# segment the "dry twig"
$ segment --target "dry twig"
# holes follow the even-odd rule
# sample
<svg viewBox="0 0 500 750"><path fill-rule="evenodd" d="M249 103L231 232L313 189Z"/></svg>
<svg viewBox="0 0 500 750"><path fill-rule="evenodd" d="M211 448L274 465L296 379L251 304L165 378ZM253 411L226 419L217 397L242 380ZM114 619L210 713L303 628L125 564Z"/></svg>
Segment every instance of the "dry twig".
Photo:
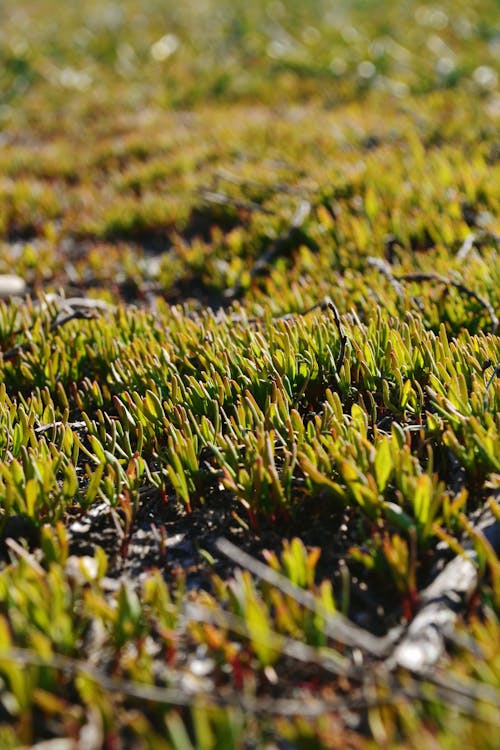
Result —
<svg viewBox="0 0 500 750"><path fill-rule="evenodd" d="M414 272L403 274L395 275L389 263L383 259L374 257L369 257L367 261L369 265L375 268L387 278L400 300L405 299L406 295L404 288L401 282L434 282L442 285L446 287L453 287L463 294L475 300L485 309L489 316L491 321L491 329L494 334L498 330L499 320L489 300L475 292L463 283L454 279L442 276L433 272Z"/></svg>
<svg viewBox="0 0 500 750"><path fill-rule="evenodd" d="M342 325L340 315L336 306L330 297L326 296L323 300L302 312L298 313L288 313L274 319L279 320L291 320L297 315L304 316L318 309L323 310L327 309L331 311L339 334L340 342L340 348L336 363L336 369L338 374L343 364L345 357L345 353L347 341L347 336Z"/></svg>
<svg viewBox="0 0 500 750"><path fill-rule="evenodd" d="M115 307L102 300L83 297L62 298L56 297L53 299L47 299L49 304L55 303L56 307L56 313L50 325L51 332L71 321L77 319L84 319L88 320L97 318L103 313L112 311ZM32 341L28 341L14 347L3 353L3 360L8 361L14 359L23 352L32 349ZM24 333L29 337L31 332L22 330L22 328L12 333L13 337ZM42 305L46 307L48 306L46 302L42 300Z"/></svg>
<svg viewBox="0 0 500 750"><path fill-rule="evenodd" d="M217 205L231 206L239 210L251 212L260 212L269 215L273 215L274 212L258 203L250 201L245 201L233 198L225 193L219 191L201 190L199 194L205 202Z"/></svg>
<svg viewBox="0 0 500 750"><path fill-rule="evenodd" d="M413 282L423 282L427 281L439 283L447 287L452 286L462 293L477 301L487 312L490 317L492 326L492 332L495 333L498 327L499 322L492 305L486 298L478 294L461 282L445 277L433 272L414 272L395 276L396 281Z"/></svg>
<svg viewBox="0 0 500 750"><path fill-rule="evenodd" d="M352 648L360 649L362 653L378 658L382 658L388 655L400 635L400 629L396 628L389 632L386 636L378 637L359 627L339 613L331 615L311 593L300 588L268 566L252 557L226 539L220 538L216 543L217 549L235 563L247 569L259 578L274 586L287 595L295 599L298 603L321 616L324 621L325 633L334 640Z"/></svg>

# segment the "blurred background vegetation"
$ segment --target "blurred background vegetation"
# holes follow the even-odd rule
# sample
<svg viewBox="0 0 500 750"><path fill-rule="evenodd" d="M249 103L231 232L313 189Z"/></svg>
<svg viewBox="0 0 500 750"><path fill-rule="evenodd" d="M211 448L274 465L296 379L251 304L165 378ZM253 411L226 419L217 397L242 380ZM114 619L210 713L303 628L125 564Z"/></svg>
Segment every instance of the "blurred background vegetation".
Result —
<svg viewBox="0 0 500 750"><path fill-rule="evenodd" d="M0 121L6 122L21 110L42 113L46 108L60 107L77 101L91 107L118 104L125 109L148 105L190 107L201 101L247 99L269 102L315 97L334 104L373 89L401 96L461 85L474 97L497 92L500 55L500 6L497 0L445 0L441 2L356 0L352 2L324 0L257 0L251 3L240 0L185 0L182 4L160 0L110 2L94 1L58 3L48 0L33 2L4 0L0 8Z"/></svg>

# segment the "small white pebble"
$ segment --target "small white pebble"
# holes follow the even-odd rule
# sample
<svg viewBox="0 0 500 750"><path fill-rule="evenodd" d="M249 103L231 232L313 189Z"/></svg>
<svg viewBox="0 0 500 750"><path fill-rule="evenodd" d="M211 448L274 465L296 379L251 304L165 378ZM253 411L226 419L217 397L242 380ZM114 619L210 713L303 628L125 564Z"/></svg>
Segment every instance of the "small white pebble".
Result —
<svg viewBox="0 0 500 750"><path fill-rule="evenodd" d="M25 293L26 288L26 284L23 278L13 274L0 274L0 298L4 298L16 295L21 295Z"/></svg>
<svg viewBox="0 0 500 750"><path fill-rule="evenodd" d="M204 677L210 674L213 670L215 666L214 660L207 658L202 659L196 658L191 661L189 666L192 674L198 677Z"/></svg>

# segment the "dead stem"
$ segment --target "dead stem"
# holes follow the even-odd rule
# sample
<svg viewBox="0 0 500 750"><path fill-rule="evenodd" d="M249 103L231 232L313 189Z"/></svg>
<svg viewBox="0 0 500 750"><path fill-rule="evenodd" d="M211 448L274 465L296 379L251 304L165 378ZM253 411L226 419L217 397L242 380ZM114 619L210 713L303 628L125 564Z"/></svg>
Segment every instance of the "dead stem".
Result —
<svg viewBox="0 0 500 750"><path fill-rule="evenodd" d="M225 555L233 562L247 569L256 576L279 589L283 593L295 599L298 603L319 615L323 618L325 633L334 640L352 648L358 648L365 654L379 658L387 656L400 636L400 628L393 629L386 636L378 637L361 628L339 613L331 615L311 593L302 589L294 584L288 579L246 553L241 549L224 538L220 538L215 545L220 552Z"/></svg>
<svg viewBox="0 0 500 750"><path fill-rule="evenodd" d="M411 282L423 282L427 281L439 283L447 287L452 286L462 293L477 301L487 312L490 317L492 326L492 332L495 333L498 327L499 321L491 304L488 300L471 289L461 282L440 275L432 272L414 272L395 276L396 281Z"/></svg>
<svg viewBox="0 0 500 750"><path fill-rule="evenodd" d="M340 348L336 363L337 374L342 367L345 357L345 353L347 341L347 337L341 322L340 315L336 306L330 297L326 296L323 300L317 303L304 311L296 313L288 313L273 319L276 320L290 320L297 316L305 316L316 310L324 310L328 309L332 312L339 335L340 341Z"/></svg>

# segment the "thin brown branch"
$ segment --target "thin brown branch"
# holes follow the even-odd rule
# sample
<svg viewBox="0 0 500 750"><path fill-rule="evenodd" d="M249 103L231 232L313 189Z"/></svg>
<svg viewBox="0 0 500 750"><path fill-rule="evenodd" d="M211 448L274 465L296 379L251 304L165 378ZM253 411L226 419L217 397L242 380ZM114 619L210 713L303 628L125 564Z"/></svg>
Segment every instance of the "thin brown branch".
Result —
<svg viewBox="0 0 500 750"><path fill-rule="evenodd" d="M334 640L347 646L360 649L364 653L378 658L382 658L387 655L400 635L400 629L396 628L383 637L378 637L361 628L340 613L330 614L311 593L302 589L268 566L252 557L241 549L224 538L220 538L216 543L217 549L235 563L248 570L259 578L276 587L283 593L295 599L298 603L321 616L324 621L325 634Z"/></svg>
<svg viewBox="0 0 500 750"><path fill-rule="evenodd" d="M394 289L399 299L404 299L406 295L402 283L419 282L434 282L442 285L446 287L453 287L463 294L473 299L481 305L487 312L491 320L492 333L495 333L499 324L498 318L489 300L474 291L461 282L451 278L445 277L433 272L414 272L395 275L389 263L383 259L374 257L370 257L366 260L370 266L375 268L386 277L389 282Z"/></svg>
<svg viewBox="0 0 500 750"><path fill-rule="evenodd" d="M367 257L367 264L382 273L394 289L397 295L400 299L404 299L406 295L402 284L394 277L391 266L387 261L381 258L371 257Z"/></svg>
<svg viewBox="0 0 500 750"><path fill-rule="evenodd" d="M343 328L338 310L330 297L326 297L324 303L325 307L329 309L333 314L335 323L339 334L340 344L339 354L336 363L337 372L339 373L344 362L347 340L347 336Z"/></svg>
<svg viewBox="0 0 500 750"><path fill-rule="evenodd" d="M451 278L445 277L433 272L411 272L413 273L402 274L394 277L397 281L410 282L423 282L427 281L441 284L447 287L453 287L463 294L477 301L487 312L491 320L492 332L495 333L499 325L499 321L491 304L487 299L462 283Z"/></svg>
<svg viewBox="0 0 500 750"><path fill-rule="evenodd" d="M475 246L478 248L487 243L498 244L500 241L500 237L496 234L490 231L480 230L479 231L470 233L464 240L456 255L456 260L463 261Z"/></svg>
<svg viewBox="0 0 500 750"><path fill-rule="evenodd" d="M56 303L55 314L50 326L51 333L60 327L73 320L80 319L90 320L98 317L105 312L109 312L116 308L102 300L82 297L73 297L68 299L60 298L49 300L49 305L42 300L41 307L47 307L54 302ZM9 361L14 359L24 352L29 351L33 346L32 341L27 341L14 347L3 353L3 361ZM13 336L22 334L24 332L27 337L31 336L29 330L20 329L12 333Z"/></svg>
<svg viewBox="0 0 500 750"><path fill-rule="evenodd" d="M375 673L347 697L321 698L311 694L295 698L273 698L265 695L258 697L242 694L223 696L220 691L208 690L203 686L186 688L181 671L168 670L174 685L167 687L147 684L110 676L87 662L58 654L43 657L31 649L11 648L0 652L0 663L13 663L18 665L51 668L71 676L84 675L106 692L121 697L159 705L185 707L195 706L209 710L221 707L243 711L247 714L290 717L297 716L313 718L331 713L367 710L372 707L392 706L396 704L436 699L453 706L462 713L484 721L496 727L500 724L491 717L486 718L477 713L477 704L486 704L496 708L500 705L500 691L496 688L437 673L421 681L405 679L403 685L386 673ZM384 688L383 692L377 689L377 678ZM429 685L435 689L434 695L429 696Z"/></svg>
<svg viewBox="0 0 500 750"><path fill-rule="evenodd" d="M274 320L290 320L298 315L303 316L307 315L316 310L324 310L328 309L332 312L337 329L339 334L340 344L339 354L337 358L336 365L337 374L339 372L344 362L347 342L348 340L343 327L338 309L332 299L327 295L323 300L301 312L295 313L288 313L278 317Z"/></svg>
<svg viewBox="0 0 500 750"><path fill-rule="evenodd" d="M500 364L495 366L491 375L486 385L485 389L485 393L483 403L485 410L488 406L489 400L489 392L496 377L500 377Z"/></svg>
<svg viewBox="0 0 500 750"><path fill-rule="evenodd" d="M243 187L252 188L260 190L266 190L273 194L277 193L295 195L306 198L312 191L305 188L293 187L283 182L271 184L262 183L256 180L241 177L228 170L223 168L219 168L214 173L214 182L223 181L228 182Z"/></svg>
<svg viewBox="0 0 500 750"><path fill-rule="evenodd" d="M295 639L270 631L268 641L271 646L276 648L282 654L290 658L310 666L315 666L335 676L355 677L359 678L359 673L348 659L340 654L328 649L315 648ZM185 613L189 620L211 624L221 627L244 637L248 637L248 630L243 619L221 609L216 610L190 601L186 606Z"/></svg>
<svg viewBox="0 0 500 750"><path fill-rule="evenodd" d="M261 715L315 717L323 715L328 712L342 713L347 711L391 704L399 700L407 700L403 692L379 695L373 681L357 689L357 694L346 697L339 697L324 699L310 694L299 699L293 698L273 698L269 696L254 697L250 695L235 693L226 696L221 693L202 685L198 687L194 684L186 686L185 673L181 671L169 670L173 685L168 687L152 685L110 676L86 662L57 654L43 657L33 650L20 648L11 648L0 653L0 662L14 663L25 666L35 666L56 669L71 676L84 675L108 693L149 703L182 707L196 706L208 710L218 707L230 708L242 710L247 714Z"/></svg>
<svg viewBox="0 0 500 750"><path fill-rule="evenodd" d="M206 203L225 206L230 206L242 211L255 212L260 212L269 215L274 215L274 212L258 203L250 201L246 201L233 198L225 193L219 191L201 190L199 193L200 196Z"/></svg>

